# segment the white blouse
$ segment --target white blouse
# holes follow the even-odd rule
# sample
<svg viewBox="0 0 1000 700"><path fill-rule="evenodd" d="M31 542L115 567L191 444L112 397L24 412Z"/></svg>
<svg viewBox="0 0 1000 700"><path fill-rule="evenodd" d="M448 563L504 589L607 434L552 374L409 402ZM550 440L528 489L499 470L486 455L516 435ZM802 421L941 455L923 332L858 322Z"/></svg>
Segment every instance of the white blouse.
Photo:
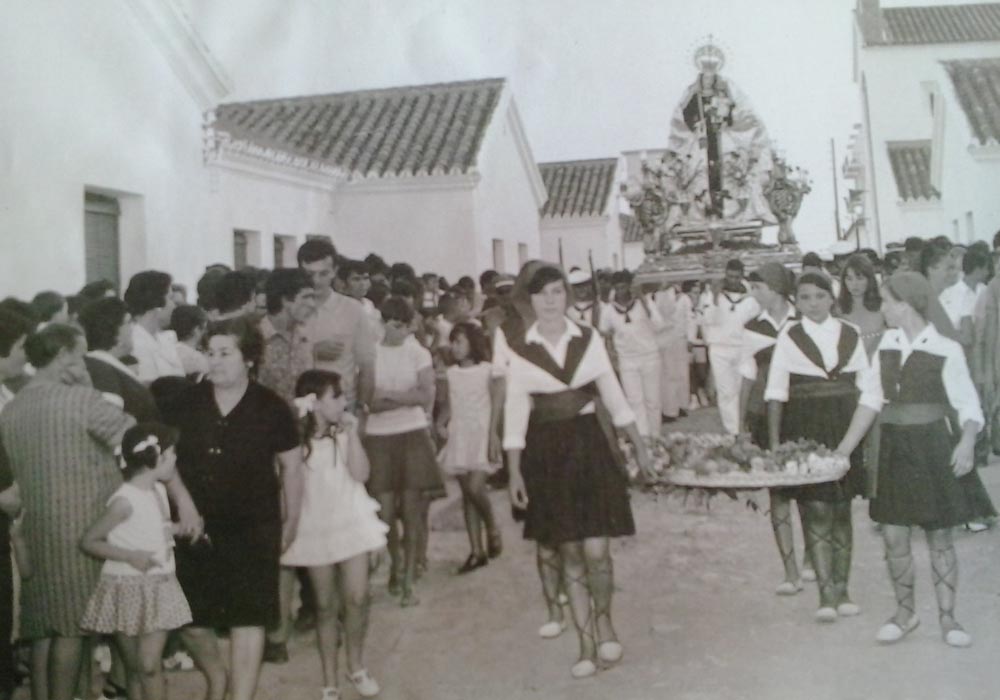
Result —
<svg viewBox="0 0 1000 700"><path fill-rule="evenodd" d="M834 368L839 362L838 345L842 329L848 322L829 316L826 320L818 324L807 318L801 319L801 327L819 348L825 368L821 369L803 353L787 332L797 324L787 324L779 334L772 359L764 396L765 401L788 402L790 374L826 378L826 372ZM859 404L880 412L883 403L881 386L871 367L859 332L858 342L851 357L841 371L845 373L855 373L855 384L860 393Z"/></svg>
<svg viewBox="0 0 1000 700"><path fill-rule="evenodd" d="M953 409L957 412L960 424L972 421L978 424L981 429L985 422L978 395L968 369L965 354L960 344L941 335L929 322L926 327L911 343L903 330L895 328L887 330L883 336L873 359L873 373L877 381L881 399L881 367L879 351L886 350L897 350L901 353L900 366L904 365L914 350L945 357L942 373L942 382L949 401Z"/></svg>
<svg viewBox="0 0 1000 700"><path fill-rule="evenodd" d="M741 376L750 381L756 381L758 374L758 366L755 355L759 352L776 344L777 337L772 337L752 331L744 326L739 371ZM755 318L769 323L778 333L786 325L795 319L796 311L790 304L784 316L777 322L765 309Z"/></svg>
<svg viewBox="0 0 1000 700"><path fill-rule="evenodd" d="M523 450L532 406L531 393L555 393L572 388L580 388L595 381L600 396L610 414L615 426L622 427L634 422L635 418L612 368L603 340L597 332L592 333L584 354L569 383L565 383L534 363L510 349L501 329L497 329L494 346L502 353L498 363L507 366L507 383L505 403L503 449L508 450ZM541 336L534 322L525 333L525 342L541 345L559 367L564 367L569 344L572 339L582 337L583 333L577 324L567 319L565 331L554 345ZM580 411L581 415L594 413L595 407L592 401ZM493 363L498 364L496 355Z"/></svg>

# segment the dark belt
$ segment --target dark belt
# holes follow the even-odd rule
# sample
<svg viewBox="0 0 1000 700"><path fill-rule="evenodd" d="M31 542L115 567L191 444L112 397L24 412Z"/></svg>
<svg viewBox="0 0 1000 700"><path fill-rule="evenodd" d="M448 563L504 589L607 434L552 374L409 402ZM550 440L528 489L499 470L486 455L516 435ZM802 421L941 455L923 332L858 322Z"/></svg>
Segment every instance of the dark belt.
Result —
<svg viewBox="0 0 1000 700"><path fill-rule="evenodd" d="M895 425L922 425L936 422L947 417L948 409L945 405L937 403L893 403L884 407L880 416L881 423Z"/></svg>
<svg viewBox="0 0 1000 700"><path fill-rule="evenodd" d="M590 384L583 388L566 390L552 393L537 393L531 394L532 406L529 423L538 424L569 420L577 416L583 408L594 401L595 393L589 390L594 384Z"/></svg>

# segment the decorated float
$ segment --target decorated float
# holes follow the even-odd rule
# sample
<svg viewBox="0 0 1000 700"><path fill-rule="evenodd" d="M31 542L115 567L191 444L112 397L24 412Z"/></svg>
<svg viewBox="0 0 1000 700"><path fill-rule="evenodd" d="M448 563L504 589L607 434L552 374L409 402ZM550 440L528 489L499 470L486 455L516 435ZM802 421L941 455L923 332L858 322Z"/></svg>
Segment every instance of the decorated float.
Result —
<svg viewBox="0 0 1000 700"><path fill-rule="evenodd" d="M657 283L722 277L727 260L738 256L749 271L770 261L796 268L802 258L791 226L804 197L811 189L806 171L787 163L782 153L774 148L765 127L744 94L721 73L727 59L723 51L710 40L695 51L693 59L699 74L683 95L672 116L667 151L657 162L642 161L640 174L621 187L642 230L645 258L636 273L638 283ZM777 227L777 243L768 245L762 242L764 228Z"/></svg>

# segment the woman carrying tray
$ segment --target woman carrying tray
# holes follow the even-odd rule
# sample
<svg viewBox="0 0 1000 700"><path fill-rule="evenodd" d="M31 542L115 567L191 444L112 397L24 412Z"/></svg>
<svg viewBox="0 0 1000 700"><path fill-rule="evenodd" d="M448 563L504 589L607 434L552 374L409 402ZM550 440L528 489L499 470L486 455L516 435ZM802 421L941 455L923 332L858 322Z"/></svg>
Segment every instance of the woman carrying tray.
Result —
<svg viewBox="0 0 1000 700"><path fill-rule="evenodd" d="M821 605L814 616L818 622L834 622L838 616L857 615L861 610L849 599L848 588L853 539L851 516L851 499L864 493L865 481L860 450L841 450L844 438L881 408L881 394L856 327L831 316L834 299L830 280L824 274L809 272L799 278L796 285L796 304L803 318L786 326L778 336L771 362L764 398L768 403L769 432L772 449L781 443L806 438L851 455L851 468L845 477L837 481L787 489L788 497L796 499L804 508L804 527L807 549L816 573Z"/></svg>
<svg viewBox="0 0 1000 700"><path fill-rule="evenodd" d="M561 270L544 264L531 276L527 289L536 321L505 338L510 350L505 406L503 446L507 453L510 476L509 489L513 506L526 509L524 536L559 550L563 568L563 579L580 644L580 658L570 671L577 679L595 674L597 658L606 663L618 662L623 652L611 622L611 601L614 585L608 538L635 534L625 472L616 466L606 431L614 432L598 415L602 403L616 427L623 429L636 449L637 461L648 476L653 474L645 444L636 428L635 417L614 374L601 337L591 328L579 326L565 318L569 289Z"/></svg>
<svg viewBox="0 0 1000 700"><path fill-rule="evenodd" d="M924 277L914 272L898 272L884 284L882 310L891 329L884 334L874 360L874 371L884 393L885 404L880 420L882 426L877 492L870 505L871 518L881 524L888 568L897 603L896 614L878 630L877 641L884 644L897 642L918 626L914 595L914 567L910 546L911 527L920 526L926 532L943 640L952 647L969 647L973 639L956 621L954 612L957 589L957 561L950 528L984 515L982 502L973 495L983 489L973 465L975 438L985 422L960 344L943 336L925 316L935 297L932 287ZM843 449L853 448L864 434L864 423L844 439ZM962 432L958 437L949 429L948 412L956 411Z"/></svg>
<svg viewBox="0 0 1000 700"><path fill-rule="evenodd" d="M779 263L767 263L749 274L750 292L764 310L744 326L740 372L743 379L740 397L741 431L749 434L754 444L766 449L770 443L766 405L763 397L772 355L778 334L789 323L796 319L796 310L788 301L794 287L794 275ZM785 577L775 590L776 595L786 596L795 595L803 589L796 560L790 499L786 489L772 488L769 492L771 522ZM803 580L814 580L815 575L807 560L803 570ZM800 517L805 520L803 505L799 503Z"/></svg>

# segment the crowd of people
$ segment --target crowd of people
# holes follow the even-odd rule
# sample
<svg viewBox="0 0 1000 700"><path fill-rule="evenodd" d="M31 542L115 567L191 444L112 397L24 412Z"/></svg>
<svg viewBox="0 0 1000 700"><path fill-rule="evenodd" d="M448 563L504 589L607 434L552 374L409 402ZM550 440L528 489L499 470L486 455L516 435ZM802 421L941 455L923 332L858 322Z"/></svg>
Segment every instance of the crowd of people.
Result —
<svg viewBox="0 0 1000 700"><path fill-rule="evenodd" d="M771 491L770 519L785 576L775 593L795 596L807 580L817 581L821 623L862 612L849 596L853 497L869 497L871 518L881 527L898 610L876 635L883 644L900 640L916 626L910 532L917 525L926 531L944 642L967 647L972 638L955 619L957 572L952 527L985 528L996 514L974 468L999 446L1000 362L1000 278L993 275L1000 233L993 246L913 239L883 259L862 252L838 261L807 253L797 274L773 262L748 273L734 257L720 279L638 285L631 272L583 271L531 260L516 277L491 271L450 284L434 272L418 276L409 264L342 258L328 240L308 240L298 250L298 267L270 271L209 266L197 284L195 304L167 272L148 270L134 274L121 294L107 281L94 282L68 298L54 291L0 301L0 674L0 698L11 697L16 673L13 639L30 649L29 676L34 700L69 700L87 693L92 638L113 639L114 658L104 697L164 698L163 666L192 658L206 679L209 700L253 698L262 662L285 662L292 625L315 625L324 700L340 697L343 675L363 698L380 693L363 653L370 614L370 576L388 549L388 590L405 607L419 604L418 582L427 568L428 510L453 476L460 488L470 553L455 574L469 574L502 554L504 540L487 489L505 484L526 538L537 543L537 568L548 615L538 634L551 639L566 630L565 605L578 636L579 655L570 672L583 679L625 653L612 622L613 569L609 540L635 533L621 444L626 439L644 476L656 478L648 448L664 427L696 407L716 406L725 432L749 434L763 448L806 437L850 456L852 468L840 482ZM800 567L794 546L792 502L800 514L806 547ZM220 653L219 633L229 636L228 660ZM302 603L293 624L296 588Z"/></svg>

